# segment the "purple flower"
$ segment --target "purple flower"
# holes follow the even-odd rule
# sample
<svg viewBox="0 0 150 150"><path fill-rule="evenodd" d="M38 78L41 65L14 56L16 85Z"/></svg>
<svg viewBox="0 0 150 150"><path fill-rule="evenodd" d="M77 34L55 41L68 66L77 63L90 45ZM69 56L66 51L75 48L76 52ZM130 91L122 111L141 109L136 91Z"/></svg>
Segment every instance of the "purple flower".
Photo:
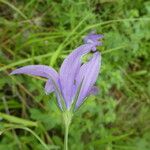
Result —
<svg viewBox="0 0 150 150"><path fill-rule="evenodd" d="M46 78L47 80L45 87L45 92L48 94L55 91L60 109L64 111L65 109L70 110L73 106L73 109L77 109L84 101L86 97L92 94L96 94L98 89L94 86L95 83L99 73L101 62L101 57L100 53L96 51L96 46L102 45L100 41L97 41L103 37L104 36L92 33L90 34L84 38L84 44L74 50L64 61L60 69L59 73L58 73L51 67L43 65L31 65L19 68L20 69L13 70L11 74L27 74L36 76L40 76ZM91 57L89 61L83 64L81 57L91 52L93 52Z"/></svg>

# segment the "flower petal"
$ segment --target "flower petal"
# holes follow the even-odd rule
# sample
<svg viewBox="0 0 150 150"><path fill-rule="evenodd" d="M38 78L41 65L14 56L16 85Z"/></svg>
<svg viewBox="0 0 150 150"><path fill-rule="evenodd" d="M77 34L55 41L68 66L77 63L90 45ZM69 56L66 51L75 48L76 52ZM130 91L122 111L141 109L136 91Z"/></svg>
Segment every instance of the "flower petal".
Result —
<svg viewBox="0 0 150 150"><path fill-rule="evenodd" d="M27 74L36 76L40 76L45 78L49 78L49 75L53 76L55 79L58 78L58 73L51 67L43 65L30 65L28 66L22 67L15 70L10 73L13 74Z"/></svg>
<svg viewBox="0 0 150 150"><path fill-rule="evenodd" d="M83 80L82 88L81 89L77 102L76 107L78 107L82 104L84 100L87 96L89 93L89 92L95 83L99 73L101 61L101 57L99 52L97 52L93 54L93 56L90 61L85 64L81 66L80 70L76 78L76 83L78 87L79 85L82 81Z"/></svg>
<svg viewBox="0 0 150 150"><path fill-rule="evenodd" d="M74 50L64 61L60 69L60 78L62 93L64 98L66 102L67 108L69 108L72 100L73 94L74 96L74 90L75 92L74 88L75 84L74 86L75 76L77 75L77 71L78 72L82 62L81 59L82 56L88 53L92 50L93 46L92 44L85 44L81 46Z"/></svg>
<svg viewBox="0 0 150 150"><path fill-rule="evenodd" d="M95 45L96 46L100 46L102 44L99 40L104 37L102 36L104 35L99 34L91 33L84 38L84 43L90 43ZM94 52L96 49L93 49Z"/></svg>
<svg viewBox="0 0 150 150"><path fill-rule="evenodd" d="M11 72L13 73L10 74L26 74L31 75L45 77L43 78L48 78L48 82L47 80L45 87L45 91L47 94L52 92L54 91L54 87L50 77L50 75L57 84L58 85L59 85L58 82L58 73L52 68L48 66L42 65L30 65L28 66L22 67Z"/></svg>
<svg viewBox="0 0 150 150"><path fill-rule="evenodd" d="M54 87L52 82L51 79L48 79L45 85L45 92L47 95L52 92L54 91Z"/></svg>

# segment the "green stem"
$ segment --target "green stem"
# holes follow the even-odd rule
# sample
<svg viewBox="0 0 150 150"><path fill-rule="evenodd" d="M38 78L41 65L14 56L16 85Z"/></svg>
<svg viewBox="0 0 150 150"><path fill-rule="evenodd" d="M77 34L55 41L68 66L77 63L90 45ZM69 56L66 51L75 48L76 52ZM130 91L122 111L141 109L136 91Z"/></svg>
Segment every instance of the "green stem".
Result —
<svg viewBox="0 0 150 150"><path fill-rule="evenodd" d="M65 132L64 145L64 150L68 150L68 137L69 125L65 125Z"/></svg>
<svg viewBox="0 0 150 150"><path fill-rule="evenodd" d="M64 144L64 150L68 150L68 140L69 126L70 126L73 114L71 112L67 111L63 113L64 124L65 126L65 131Z"/></svg>

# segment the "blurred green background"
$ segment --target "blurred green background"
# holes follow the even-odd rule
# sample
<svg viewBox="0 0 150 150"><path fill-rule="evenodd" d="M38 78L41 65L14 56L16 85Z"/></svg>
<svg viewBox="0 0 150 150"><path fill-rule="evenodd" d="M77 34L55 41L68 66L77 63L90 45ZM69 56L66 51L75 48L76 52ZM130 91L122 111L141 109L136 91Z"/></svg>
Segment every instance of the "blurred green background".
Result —
<svg viewBox="0 0 150 150"><path fill-rule="evenodd" d="M58 70L64 58L74 49L83 43L83 37L95 29L99 33L104 34L103 46L98 48L102 55L102 64L101 73L96 84L100 89L99 95L95 96L90 96L82 107L75 115L70 129L69 140L69 150L150 150L150 54L150 1L146 0L64 0L0 0L0 150L45 150L47 146L50 149L63 149L64 128L62 122L61 114L58 109L55 103L56 99L53 94L47 96L44 92L44 79L22 75L18 76L9 76L10 71L18 67L33 64L41 64L50 65Z"/></svg>

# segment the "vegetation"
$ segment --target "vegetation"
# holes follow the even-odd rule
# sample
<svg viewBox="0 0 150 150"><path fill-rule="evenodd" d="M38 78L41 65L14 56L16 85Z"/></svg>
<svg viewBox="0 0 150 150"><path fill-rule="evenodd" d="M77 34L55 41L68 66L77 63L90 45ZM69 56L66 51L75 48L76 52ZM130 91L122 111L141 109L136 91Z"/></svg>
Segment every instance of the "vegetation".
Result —
<svg viewBox="0 0 150 150"><path fill-rule="evenodd" d="M46 95L44 92L44 79L36 77L32 78L23 75L17 76L9 76L10 71L18 67L33 64L41 64L50 65L58 70L64 58L74 49L82 44L82 38L94 29L97 33L104 34L103 46L98 48L102 55L102 64L101 73L97 82L97 86L101 89L98 96L90 96L76 114L70 129L69 138L69 150L150 150L150 93L150 49L150 1L146 0L138 0L134 1L128 0L55 0L0 0L0 96L0 150L30 150L63 149L64 126L62 123L62 117L55 103L56 99L54 95Z"/></svg>

